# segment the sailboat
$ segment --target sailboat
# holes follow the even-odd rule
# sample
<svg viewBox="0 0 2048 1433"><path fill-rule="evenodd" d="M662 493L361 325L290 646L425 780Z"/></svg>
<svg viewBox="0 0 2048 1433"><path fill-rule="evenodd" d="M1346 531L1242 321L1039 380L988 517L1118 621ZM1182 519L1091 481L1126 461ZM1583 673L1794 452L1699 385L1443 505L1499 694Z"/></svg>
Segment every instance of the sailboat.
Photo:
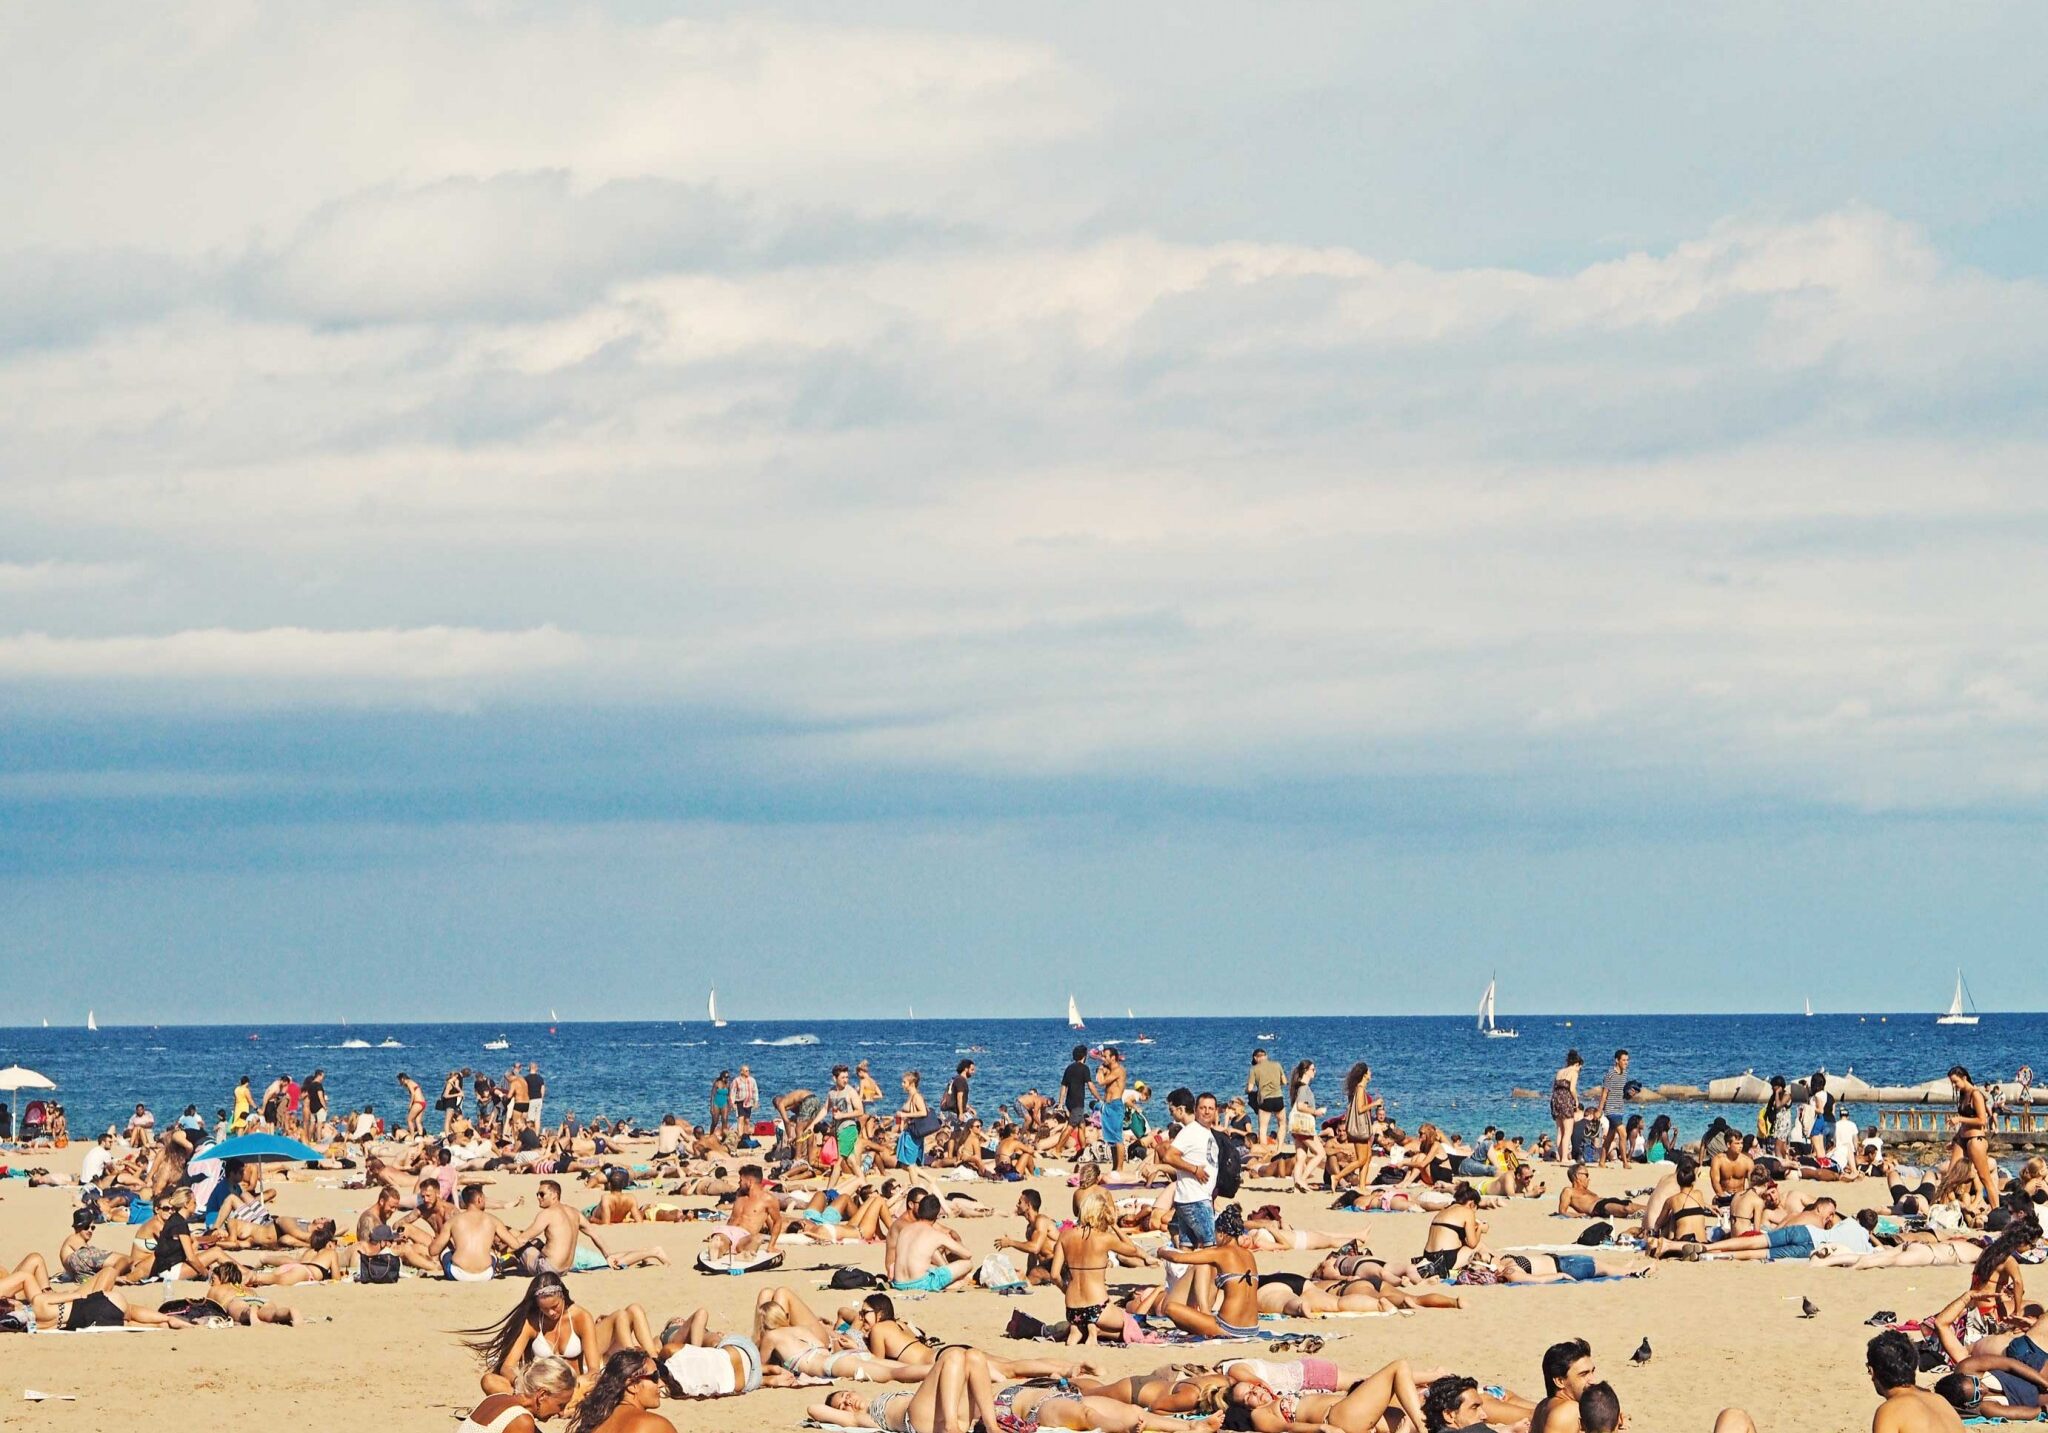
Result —
<svg viewBox="0 0 2048 1433"><path fill-rule="evenodd" d="M1081 1017L1075 997L1070 992L1067 1014L1067 1021L1071 1030L1085 1030L1085 1025Z"/></svg>
<svg viewBox="0 0 2048 1433"><path fill-rule="evenodd" d="M89 1009L86 1025L87 1030L96 1032L98 1028L93 1010Z"/></svg>
<svg viewBox="0 0 2048 1433"><path fill-rule="evenodd" d="M1126 1018L1133 1021L1135 1018L1134 1012L1132 1008L1127 1006L1126 1014Z"/></svg>
<svg viewBox="0 0 2048 1433"><path fill-rule="evenodd" d="M1810 998L1804 998L1804 1014L1806 1018L1811 1018L1814 1012L1811 1005Z"/></svg>
<svg viewBox="0 0 2048 1433"><path fill-rule="evenodd" d="M1518 1038L1518 1032L1512 1028L1500 1027L1495 1022L1496 980L1490 979L1479 1005L1477 1027L1487 1038Z"/></svg>
<svg viewBox="0 0 2048 1433"><path fill-rule="evenodd" d="M1979 1017L1975 1012L1965 1013L1966 987L1959 967L1952 1002L1946 1012L1939 1016L1936 1023L1940 1025L1973 1026L1979 1024Z"/></svg>
<svg viewBox="0 0 2048 1433"><path fill-rule="evenodd" d="M709 1001L709 1019L714 1028L726 1028L729 1023L719 1016L716 999L716 992L715 987L710 990Z"/></svg>
<svg viewBox="0 0 2048 1433"><path fill-rule="evenodd" d="M559 1023L559 1017L555 1008L550 1007L550 1019L551 1023Z"/></svg>

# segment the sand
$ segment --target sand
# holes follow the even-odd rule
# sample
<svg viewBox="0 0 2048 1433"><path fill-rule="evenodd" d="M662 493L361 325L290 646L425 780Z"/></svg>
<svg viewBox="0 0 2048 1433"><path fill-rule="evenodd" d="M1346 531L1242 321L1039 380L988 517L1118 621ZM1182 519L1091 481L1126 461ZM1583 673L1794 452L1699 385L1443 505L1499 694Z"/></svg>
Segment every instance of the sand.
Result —
<svg viewBox="0 0 2048 1433"><path fill-rule="evenodd" d="M1766 1430L1866 1429L1875 1400L1862 1370L1863 1320L1878 1308L1925 1315L1964 1286L1965 1268L1852 1271L1783 1263L1661 1265L1651 1279L1578 1286L1468 1289L1465 1309L1397 1317L1269 1323L1268 1328L1317 1332L1346 1373L1366 1373L1395 1358L1452 1369L1532 1395L1540 1393L1539 1356L1550 1342L1585 1336L1637 1430L1706 1429L1722 1406L1745 1406ZM0 1337L0 1426L80 1430L147 1428L177 1433L355 1427L386 1433L449 1429L477 1398L477 1366L449 1331L493 1322L511 1306L524 1283L460 1285L410 1276L396 1286L316 1285L269 1291L311 1320L305 1327ZM643 1224L607 1231L616 1247L665 1246L674 1266L572 1276L575 1297L601 1313L637 1301L657 1328L667 1317L708 1303L719 1327L745 1332L756 1292L774 1280L795 1286L821 1311L858 1297L821 1290L827 1263L879 1269L880 1246L794 1247L782 1272L742 1277L704 1276L687 1267L706 1226ZM945 1337L1001 1351L1050 1350L1000 1338L1013 1308L1058 1319L1061 1296L1049 1288L1009 1298L978 1290L897 1299L906 1317ZM1328 1199L1251 1187L1246 1204L1278 1203L1294 1224L1367 1238L1381 1253L1418 1253L1427 1215L1352 1215L1328 1210ZM9 1267L32 1248L51 1258L68 1224L72 1192L0 1180L0 1255ZM794 1427L816 1390L765 1390L743 1398L664 1407L687 1430ZM1488 1213L1496 1246L1566 1242L1579 1225L1548 1217L1555 1196ZM368 1202L365 1193L321 1186L305 1172L281 1185L277 1206L290 1214L351 1216ZM1117 1374L1153 1368L1173 1357L1224 1358L1229 1345L1170 1350L1108 1346L1096 1355ZM1020 1222L1006 1214L955 1224L977 1255ZM504 1216L517 1228L531 1208L535 1177L501 1176L493 1197L525 1194L527 1207ZM1262 1269L1307 1272L1319 1256L1308 1252L1260 1256ZM1007 1212L1017 1186L951 1183ZM1882 1198L1878 1182L1831 1187L1852 1210ZM1065 1180L1038 1179L1052 1212L1072 1209ZM34 1158L51 1169L76 1169L79 1147ZM24 1403L27 1388L78 1395L77 1403ZM1604 1171L1595 1186L1607 1193L1648 1181ZM1632 1368L1627 1356L1646 1335L1656 1351L1650 1365ZM183 1286L133 1291L144 1301L197 1292ZM1802 1295L1822 1309L1811 1322L1798 1317ZM101 1243L125 1243L125 1230L101 1230Z"/></svg>

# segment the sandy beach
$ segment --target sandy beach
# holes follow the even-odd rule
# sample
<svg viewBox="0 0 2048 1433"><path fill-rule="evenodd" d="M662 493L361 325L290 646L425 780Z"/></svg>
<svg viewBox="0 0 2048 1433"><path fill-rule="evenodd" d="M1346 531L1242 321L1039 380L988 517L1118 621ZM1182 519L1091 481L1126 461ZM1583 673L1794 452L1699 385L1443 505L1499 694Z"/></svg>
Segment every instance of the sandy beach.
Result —
<svg viewBox="0 0 2048 1433"><path fill-rule="evenodd" d="M1453 1369L1536 1396L1541 1350L1560 1338L1587 1337L1636 1430L1707 1429L1722 1406L1746 1406L1764 1429L1839 1430L1867 1427L1875 1399L1862 1374L1863 1320L1879 1308L1909 1316L1930 1312L1961 1288L1967 1272L1956 1268L1852 1271L1783 1264L1660 1264L1652 1278L1576 1286L1466 1288L1464 1309L1403 1316L1287 1321L1266 1327L1320 1333L1342 1370L1361 1375L1394 1358ZM477 1399L477 1366L450 1331L491 1323L511 1306L524 1281L469 1286L409 1275L398 1286L317 1285L267 1291L305 1315L304 1327L26 1336L6 1338L0 1426L85 1430L149 1427L175 1433L367 1425L392 1433L450 1428ZM654 1321L707 1304L722 1328L745 1331L757 1290L779 1280L796 1288L821 1311L856 1297L822 1290L830 1264L879 1269L881 1247L792 1247L784 1270L767 1275L707 1276L687 1267L706 1225L645 1224L606 1231L618 1248L662 1244L676 1260L669 1268L578 1274L569 1281L578 1299L601 1313L637 1301ZM976 1290L897 1299L907 1318L949 1339L1014 1353L1027 1347L1000 1337L1014 1308L1058 1319L1060 1295L1043 1287L1017 1298ZM1251 1184L1246 1204L1278 1203L1292 1224L1365 1238L1381 1253L1419 1252L1426 1214L1356 1215L1328 1210L1328 1200ZM31 1249L53 1256L75 1198L71 1190L0 1183L0 1253L10 1265ZM795 1426L818 1391L796 1388L664 1409L681 1426L719 1431ZM1552 1218L1557 1172L1545 1167L1552 1195L1486 1213L1496 1247L1567 1242L1581 1223ZM329 1186L339 1175L301 1173L279 1184L278 1207L285 1213L351 1215L369 1202L367 1193ZM1095 1356L1116 1373L1150 1369L1173 1358L1222 1359L1233 1345L1100 1349ZM977 1255L1019 1224L1004 1214L954 1224ZM1014 1202L1016 1185L951 1181L1005 1212ZM1879 1202L1878 1181L1831 1187L1849 1210ZM1261 1255L1261 1270L1309 1271L1314 1252ZM1604 1194L1648 1183L1642 1172L1601 1171L1594 1183ZM532 1197L535 1176L506 1176L493 1185L493 1198ZM1037 1179L1051 1213L1071 1210L1065 1179ZM75 1169L81 1148L35 1156L50 1169ZM24 1403L23 1389L76 1394L77 1402ZM1656 1353L1647 1367L1630 1367L1627 1354L1647 1335ZM196 1285L129 1291L147 1301L198 1291ZM118 1247L125 1231L102 1227L97 1241ZM1799 1318L1802 1295L1821 1306L1817 1319Z"/></svg>

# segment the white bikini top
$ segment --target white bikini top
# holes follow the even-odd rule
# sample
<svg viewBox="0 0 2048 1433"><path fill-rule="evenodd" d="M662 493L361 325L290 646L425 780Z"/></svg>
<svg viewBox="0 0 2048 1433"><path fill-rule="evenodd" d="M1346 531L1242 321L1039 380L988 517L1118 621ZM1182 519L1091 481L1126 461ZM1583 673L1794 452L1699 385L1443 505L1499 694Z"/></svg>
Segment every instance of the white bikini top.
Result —
<svg viewBox="0 0 2048 1433"><path fill-rule="evenodd" d="M572 1359L580 1356L582 1349L580 1338L576 1332L573 1323L569 1323L569 1334L565 1346L558 1351L551 1344L543 1330L537 1329L530 1347L535 1357L559 1356Z"/></svg>

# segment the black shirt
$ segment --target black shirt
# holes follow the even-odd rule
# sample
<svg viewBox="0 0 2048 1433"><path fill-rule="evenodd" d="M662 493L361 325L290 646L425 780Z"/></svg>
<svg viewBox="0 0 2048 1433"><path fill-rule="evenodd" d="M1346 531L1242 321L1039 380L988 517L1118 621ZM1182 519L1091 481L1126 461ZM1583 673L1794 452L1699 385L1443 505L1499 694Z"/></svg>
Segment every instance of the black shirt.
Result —
<svg viewBox="0 0 2048 1433"><path fill-rule="evenodd" d="M539 1101L544 1098L545 1088L545 1082L543 1078L537 1071L527 1076L527 1081L530 1101Z"/></svg>
<svg viewBox="0 0 2048 1433"><path fill-rule="evenodd" d="M1078 1111L1085 1107L1087 1091L1091 1080L1091 1072L1086 1063L1078 1060L1068 1064L1062 1076L1063 1101L1070 1111Z"/></svg>
<svg viewBox="0 0 2048 1433"><path fill-rule="evenodd" d="M958 1115L963 1115L970 1106L968 1076L958 1073L950 1082L942 1102L942 1110Z"/></svg>
<svg viewBox="0 0 2048 1433"><path fill-rule="evenodd" d="M190 1234L190 1224L182 1213L168 1216L158 1234L150 1275L154 1279L185 1261L184 1239Z"/></svg>
<svg viewBox="0 0 2048 1433"><path fill-rule="evenodd" d="M523 1152L530 1152L538 1150L541 1146L541 1141L537 1133L530 1124L521 1128L518 1137L518 1148Z"/></svg>

